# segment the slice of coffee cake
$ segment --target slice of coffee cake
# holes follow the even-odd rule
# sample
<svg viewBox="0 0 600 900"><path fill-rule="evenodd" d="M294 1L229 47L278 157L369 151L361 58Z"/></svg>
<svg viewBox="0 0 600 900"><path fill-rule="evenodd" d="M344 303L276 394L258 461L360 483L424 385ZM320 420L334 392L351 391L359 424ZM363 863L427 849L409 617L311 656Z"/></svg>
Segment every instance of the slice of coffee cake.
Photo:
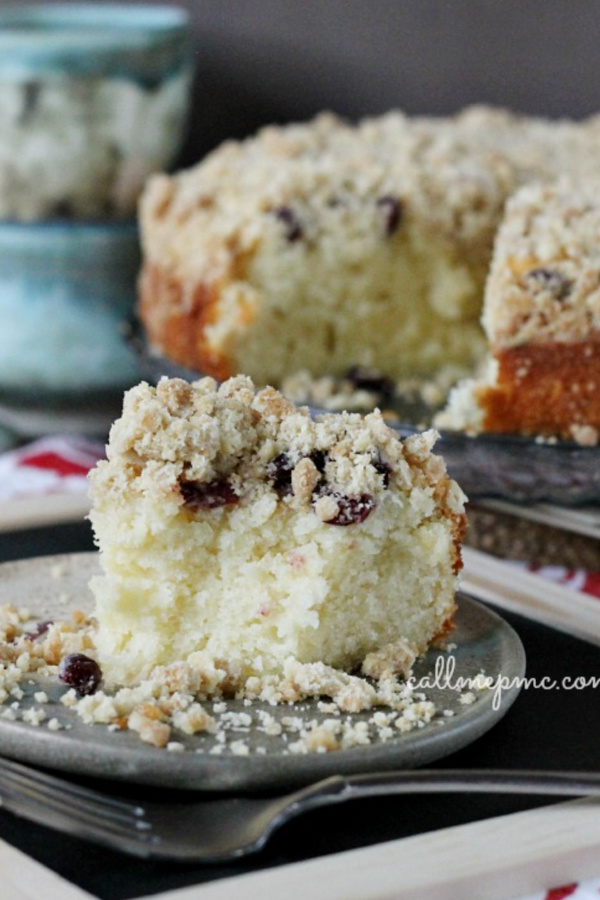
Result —
<svg viewBox="0 0 600 900"><path fill-rule="evenodd" d="M104 573L93 582L98 628L96 644L106 682L132 684L149 675L155 667L184 661L195 667L206 693L243 693L249 679L283 677L297 664L313 663L377 677L406 672L415 658L451 627L465 518L463 492L448 476L442 459L430 452L436 436L433 431L401 441L376 411L366 416L345 413L312 417L307 409L298 408L271 387L257 391L249 378L237 376L219 386L209 377L193 383L163 378L155 389L144 382L127 393L122 416L112 427L107 457L92 474L92 520Z"/></svg>

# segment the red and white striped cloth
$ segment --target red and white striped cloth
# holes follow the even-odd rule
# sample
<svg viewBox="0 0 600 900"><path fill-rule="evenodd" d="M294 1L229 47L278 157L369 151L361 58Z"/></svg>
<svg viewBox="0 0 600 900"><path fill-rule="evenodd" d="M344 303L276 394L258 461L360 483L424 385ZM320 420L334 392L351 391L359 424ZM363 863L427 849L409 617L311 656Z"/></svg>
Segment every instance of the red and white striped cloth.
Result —
<svg viewBox="0 0 600 900"><path fill-rule="evenodd" d="M519 900L566 900L567 897L570 900L599 900L600 896L600 878L578 883L573 883L559 887L529 895Z"/></svg>
<svg viewBox="0 0 600 900"><path fill-rule="evenodd" d="M580 569L573 570L557 566L527 566L528 571L534 572L551 581L585 593L600 599L600 572L592 572Z"/></svg>
<svg viewBox="0 0 600 900"><path fill-rule="evenodd" d="M0 454L0 502L19 498L32 497L58 493L87 493L87 473L104 454L104 445L82 438L54 436L40 439L22 447Z"/></svg>
<svg viewBox="0 0 600 900"><path fill-rule="evenodd" d="M87 474L99 459L103 458L105 450L103 445L83 438L65 437L47 437L0 455L0 503L13 499L69 492L86 494L87 490ZM600 572L573 571L560 567L528 567L538 574L551 580L600 598ZM539 891L518 900L600 900L600 878Z"/></svg>

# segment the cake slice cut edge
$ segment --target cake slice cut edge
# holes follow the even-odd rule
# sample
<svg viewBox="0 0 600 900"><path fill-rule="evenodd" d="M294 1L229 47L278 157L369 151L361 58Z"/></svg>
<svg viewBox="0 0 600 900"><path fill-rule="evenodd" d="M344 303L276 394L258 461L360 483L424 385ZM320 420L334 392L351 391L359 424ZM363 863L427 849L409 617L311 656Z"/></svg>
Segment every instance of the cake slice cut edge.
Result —
<svg viewBox="0 0 600 900"><path fill-rule="evenodd" d="M492 263L484 297L483 322L489 342L490 359L484 376L464 381L451 391L445 410L435 418L436 427L467 431L526 435L538 438L571 440L583 445L597 446L600 436L600 210L596 183L565 177L551 184L530 184L520 189L507 203L505 216L496 238Z"/></svg>

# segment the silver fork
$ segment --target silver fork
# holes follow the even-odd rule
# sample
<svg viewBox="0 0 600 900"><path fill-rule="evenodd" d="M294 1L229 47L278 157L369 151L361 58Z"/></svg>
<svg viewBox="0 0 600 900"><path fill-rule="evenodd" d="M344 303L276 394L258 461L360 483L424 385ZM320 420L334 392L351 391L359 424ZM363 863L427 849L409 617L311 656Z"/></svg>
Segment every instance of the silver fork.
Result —
<svg viewBox="0 0 600 900"><path fill-rule="evenodd" d="M243 796L179 795L172 801L145 800L141 802L118 798L0 757L0 806L15 814L65 833L139 857L185 862L197 861L208 863L227 861L260 851L277 828L301 813L320 806L373 796L445 792L505 793L556 796L600 796L600 774L497 770L413 770L331 777L292 793L275 797Z"/></svg>

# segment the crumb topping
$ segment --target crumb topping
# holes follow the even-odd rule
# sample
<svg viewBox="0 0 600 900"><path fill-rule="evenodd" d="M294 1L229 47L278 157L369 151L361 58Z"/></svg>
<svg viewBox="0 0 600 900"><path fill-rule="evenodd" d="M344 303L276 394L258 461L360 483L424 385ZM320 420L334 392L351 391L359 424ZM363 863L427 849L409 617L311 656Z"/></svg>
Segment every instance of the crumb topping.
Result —
<svg viewBox="0 0 600 900"><path fill-rule="evenodd" d="M342 228L359 213L362 221L368 221L373 234L387 241L412 221L458 248L468 245L484 261L507 196L527 180L548 180L565 171L595 172L599 131L596 118L584 122L554 121L518 116L504 110L475 106L449 118L409 117L398 111L352 124L326 112L310 122L263 128L256 136L222 145L195 167L172 176L161 175L151 178L141 205L145 250L149 257L165 259L175 271L190 268L206 273L211 283L231 273L269 229L289 246L316 239L337 220Z"/></svg>
<svg viewBox="0 0 600 900"><path fill-rule="evenodd" d="M321 521L342 524L359 520L377 505L377 500L392 482L405 488L416 478L424 483L446 484L449 506L458 511L449 480L440 477L445 471L441 458L432 456L435 431L401 442L377 409L363 417L359 413L322 414L312 417L308 408L298 407L273 388L256 390L250 379L239 375L219 385L209 377L190 384L180 379L161 379L156 388L143 383L126 392L122 417L112 425L106 459L91 474L92 496L98 504L106 495L113 499L127 490L142 493L191 510L221 508L271 491L292 508L312 505Z"/></svg>

